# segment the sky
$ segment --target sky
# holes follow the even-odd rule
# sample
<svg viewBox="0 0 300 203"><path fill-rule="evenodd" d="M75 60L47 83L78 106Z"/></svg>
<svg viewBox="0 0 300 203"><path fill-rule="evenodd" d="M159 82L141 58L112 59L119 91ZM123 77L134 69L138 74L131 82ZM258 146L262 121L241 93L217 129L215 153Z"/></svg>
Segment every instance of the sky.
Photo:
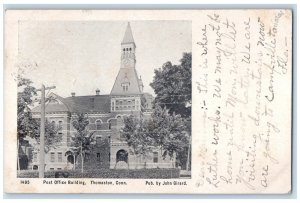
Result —
<svg viewBox="0 0 300 203"><path fill-rule="evenodd" d="M113 86L116 77L120 68L121 58L121 42L125 33L128 21L21 21L19 24L18 66L24 70L24 76L32 80L34 86L40 88L42 83L46 86L57 86L51 91L63 97L71 96L71 92L75 92L76 96L95 95L95 90L100 88L100 94L109 94ZM174 64L179 64L182 57L183 52L191 52L192 46L192 26L190 21L130 21L131 27L136 46L136 68L138 75L142 78L144 85L144 92L155 94L149 84L153 81L154 73L154 69L160 68L165 62L170 61Z"/></svg>

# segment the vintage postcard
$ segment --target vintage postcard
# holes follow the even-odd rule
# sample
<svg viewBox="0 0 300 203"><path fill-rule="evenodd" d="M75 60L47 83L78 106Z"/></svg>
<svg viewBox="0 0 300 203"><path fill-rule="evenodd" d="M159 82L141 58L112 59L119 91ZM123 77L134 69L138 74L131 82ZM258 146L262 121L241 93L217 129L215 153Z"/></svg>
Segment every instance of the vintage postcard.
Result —
<svg viewBox="0 0 300 203"><path fill-rule="evenodd" d="M6 10L5 15L4 119L4 187L6 193L143 193L166 194L285 194L291 192L292 82L292 11L283 9L239 10Z"/></svg>

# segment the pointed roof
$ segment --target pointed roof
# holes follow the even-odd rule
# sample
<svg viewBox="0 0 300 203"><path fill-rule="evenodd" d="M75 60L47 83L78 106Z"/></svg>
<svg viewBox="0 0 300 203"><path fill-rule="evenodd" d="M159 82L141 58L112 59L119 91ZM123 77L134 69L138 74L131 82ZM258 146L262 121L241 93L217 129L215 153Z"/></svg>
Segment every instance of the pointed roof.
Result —
<svg viewBox="0 0 300 203"><path fill-rule="evenodd" d="M131 28L130 25L130 23L128 22L124 37L121 44L134 43L134 41Z"/></svg>
<svg viewBox="0 0 300 203"><path fill-rule="evenodd" d="M120 95L141 94L142 92L140 89L139 84L139 80L137 74L136 69L132 68L121 68L116 78L115 82L111 91L111 95ZM127 91L123 91L122 83L129 83L128 89Z"/></svg>

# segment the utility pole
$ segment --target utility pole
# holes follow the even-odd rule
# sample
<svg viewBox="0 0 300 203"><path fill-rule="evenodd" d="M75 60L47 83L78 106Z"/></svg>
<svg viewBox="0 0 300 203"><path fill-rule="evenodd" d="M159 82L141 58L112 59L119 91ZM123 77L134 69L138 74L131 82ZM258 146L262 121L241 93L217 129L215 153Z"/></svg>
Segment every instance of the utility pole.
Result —
<svg viewBox="0 0 300 203"><path fill-rule="evenodd" d="M45 90L48 90L56 88L55 86L45 88L45 87L42 83L41 89L36 90L39 91L41 91L41 115L40 132L40 145L39 162L39 178L44 178L45 164L45 151L44 153L45 147Z"/></svg>
<svg viewBox="0 0 300 203"><path fill-rule="evenodd" d="M191 141L191 137L189 138L188 151L187 158L186 167L186 171L189 171L189 165L190 159L190 155Z"/></svg>

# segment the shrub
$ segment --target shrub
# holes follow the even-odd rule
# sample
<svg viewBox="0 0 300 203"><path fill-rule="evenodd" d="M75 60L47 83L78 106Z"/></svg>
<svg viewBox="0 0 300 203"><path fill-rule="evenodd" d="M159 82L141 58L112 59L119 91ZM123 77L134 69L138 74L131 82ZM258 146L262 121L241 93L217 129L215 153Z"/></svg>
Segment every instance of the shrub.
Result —
<svg viewBox="0 0 300 203"><path fill-rule="evenodd" d="M83 172L75 170L75 171L69 170L71 171L49 171L45 172L45 178L110 178L115 179L113 178L126 179L160 179L179 178L180 174L179 169L160 169L156 168L154 169L106 169L92 170L88 170ZM18 174L18 178L38 178L38 171L22 171Z"/></svg>

